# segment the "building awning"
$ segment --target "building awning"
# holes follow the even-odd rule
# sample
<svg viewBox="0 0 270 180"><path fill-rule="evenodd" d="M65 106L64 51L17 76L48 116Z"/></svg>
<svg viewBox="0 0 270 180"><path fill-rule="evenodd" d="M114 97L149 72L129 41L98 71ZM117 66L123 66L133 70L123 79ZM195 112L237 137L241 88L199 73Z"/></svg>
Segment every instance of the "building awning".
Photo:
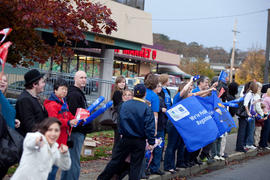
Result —
<svg viewBox="0 0 270 180"><path fill-rule="evenodd" d="M166 73L172 75L182 76L184 78L190 78L191 76L191 75L186 73L176 66L168 65L159 65L158 68L158 73Z"/></svg>

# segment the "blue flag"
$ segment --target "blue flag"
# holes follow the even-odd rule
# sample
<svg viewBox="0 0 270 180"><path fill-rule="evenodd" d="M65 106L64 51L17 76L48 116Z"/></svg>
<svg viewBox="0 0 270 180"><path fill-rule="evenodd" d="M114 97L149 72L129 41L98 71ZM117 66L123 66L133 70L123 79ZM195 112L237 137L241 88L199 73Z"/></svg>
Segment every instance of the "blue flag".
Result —
<svg viewBox="0 0 270 180"><path fill-rule="evenodd" d="M219 76L218 80L223 82L226 83L227 82L226 79L228 76L228 75L225 71L221 71Z"/></svg>
<svg viewBox="0 0 270 180"><path fill-rule="evenodd" d="M225 133L230 131L232 127L236 127L235 123L233 119L228 111L221 101L217 96L217 92L216 91L212 91L212 93L210 96L204 97L200 97L198 96L196 97L199 101L207 110L211 115L215 121L219 130L219 132L218 137Z"/></svg>
<svg viewBox="0 0 270 180"><path fill-rule="evenodd" d="M195 151L209 144L215 140L219 134L219 130L217 126L215 121L212 116L204 106L200 102L195 96L193 96L183 100L176 104L170 109L166 113L168 117L171 121L177 130L180 134L184 141L188 151L191 152Z"/></svg>

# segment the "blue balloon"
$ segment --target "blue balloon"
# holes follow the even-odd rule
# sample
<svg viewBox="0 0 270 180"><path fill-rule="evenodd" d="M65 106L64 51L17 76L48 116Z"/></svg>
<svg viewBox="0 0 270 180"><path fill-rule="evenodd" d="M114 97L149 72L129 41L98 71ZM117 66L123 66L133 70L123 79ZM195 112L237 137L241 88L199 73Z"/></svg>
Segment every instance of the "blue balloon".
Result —
<svg viewBox="0 0 270 180"><path fill-rule="evenodd" d="M193 78L194 83L196 81L200 78L200 75L195 75Z"/></svg>
<svg viewBox="0 0 270 180"><path fill-rule="evenodd" d="M104 105L99 109L92 114L91 113L90 117L86 118L86 120L83 124L83 126L89 123L90 123L96 118L103 113L109 108L113 105L113 101L110 101Z"/></svg>
<svg viewBox="0 0 270 180"><path fill-rule="evenodd" d="M244 97L243 97L230 101L227 102L231 103L238 103L244 100Z"/></svg>
<svg viewBox="0 0 270 180"><path fill-rule="evenodd" d="M225 102L226 103L221 103L225 106L234 107L234 108L238 108L239 105L237 103Z"/></svg>
<svg viewBox="0 0 270 180"><path fill-rule="evenodd" d="M98 106L99 106L100 103L104 101L105 98L102 96L101 96L93 102L87 109L90 113Z"/></svg>

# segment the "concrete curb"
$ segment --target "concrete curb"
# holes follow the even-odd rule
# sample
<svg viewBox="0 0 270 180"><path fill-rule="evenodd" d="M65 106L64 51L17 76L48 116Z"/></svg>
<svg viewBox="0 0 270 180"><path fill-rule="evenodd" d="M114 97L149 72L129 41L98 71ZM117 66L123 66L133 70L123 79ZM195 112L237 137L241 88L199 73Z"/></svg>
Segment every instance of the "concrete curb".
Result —
<svg viewBox="0 0 270 180"><path fill-rule="evenodd" d="M196 165L190 168L182 169L180 169L177 173L173 174L169 173L170 172L165 172L165 174L161 176L157 175L152 175L147 179L156 180L166 180L178 177L184 177L196 175L205 170L214 170L219 169L226 166L227 165L231 162L234 161L240 161L245 159L248 158L257 156L258 154L262 154L262 155L270 153L270 150L258 151L260 150L249 150L249 151L245 153L241 152L237 152L233 154L229 155L229 157L224 161L216 161L210 164L203 163L202 165Z"/></svg>

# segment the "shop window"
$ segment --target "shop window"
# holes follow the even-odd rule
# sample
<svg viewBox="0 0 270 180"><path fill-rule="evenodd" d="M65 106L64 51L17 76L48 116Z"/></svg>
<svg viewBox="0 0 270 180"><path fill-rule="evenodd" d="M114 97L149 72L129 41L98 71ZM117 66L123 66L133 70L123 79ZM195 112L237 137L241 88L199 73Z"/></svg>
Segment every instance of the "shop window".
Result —
<svg viewBox="0 0 270 180"><path fill-rule="evenodd" d="M118 76L121 75L121 61L114 61L113 74L114 76Z"/></svg>
<svg viewBox="0 0 270 180"><path fill-rule="evenodd" d="M157 73L157 64L150 63L150 72L155 73Z"/></svg>

